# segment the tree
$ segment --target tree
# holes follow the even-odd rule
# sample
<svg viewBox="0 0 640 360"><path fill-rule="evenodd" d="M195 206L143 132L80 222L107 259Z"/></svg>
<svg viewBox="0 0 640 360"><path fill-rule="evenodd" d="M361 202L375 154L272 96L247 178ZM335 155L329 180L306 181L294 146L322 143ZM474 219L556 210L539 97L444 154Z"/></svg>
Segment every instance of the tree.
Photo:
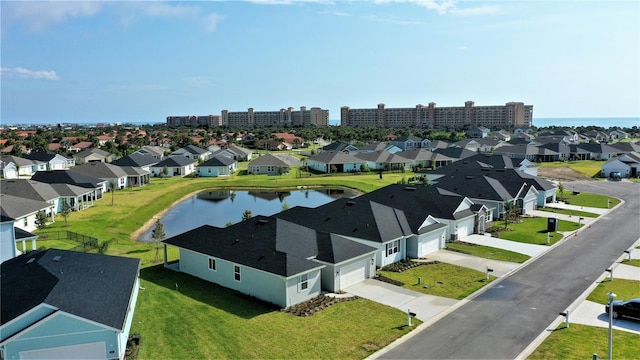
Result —
<svg viewBox="0 0 640 360"><path fill-rule="evenodd" d="M162 175L164 175L160 177L164 177L168 176L169 172L168 166L165 165L162 170Z"/></svg>
<svg viewBox="0 0 640 360"><path fill-rule="evenodd" d="M111 195L112 193L111 206L114 206L114 201L115 189L116 189L118 185L117 180L111 179L113 180L109 180L109 184Z"/></svg>
<svg viewBox="0 0 640 360"><path fill-rule="evenodd" d="M558 185L558 191L559 195L558 199L561 200L563 199L563 195L565 188L564 190L564 186L562 182L559 182Z"/></svg>
<svg viewBox="0 0 640 360"><path fill-rule="evenodd" d="M63 199L60 213L61 215L64 219L65 223L64 227L66 227L68 226L67 221L68 217L70 214L72 210L72 208L68 202L68 200L67 199Z"/></svg>
<svg viewBox="0 0 640 360"><path fill-rule="evenodd" d="M45 227L46 223L46 215L44 211L39 211L36 215L35 224L38 229L41 229Z"/></svg>
<svg viewBox="0 0 640 360"><path fill-rule="evenodd" d="M517 204L507 201L505 201L504 206L504 217L505 229L509 228L508 227L508 223L511 222L515 222L519 217L520 213L520 209Z"/></svg>
<svg viewBox="0 0 640 360"><path fill-rule="evenodd" d="M162 245L161 246L161 241L165 238L166 234L164 230L164 226L163 225L160 221L160 219L157 219L155 225L155 226L152 232L152 239L154 240L156 253L155 251L155 258L154 262L159 262L159 251Z"/></svg>
<svg viewBox="0 0 640 360"><path fill-rule="evenodd" d="M244 211L242 215L242 221L246 221L252 218L253 216L251 210L248 209Z"/></svg>

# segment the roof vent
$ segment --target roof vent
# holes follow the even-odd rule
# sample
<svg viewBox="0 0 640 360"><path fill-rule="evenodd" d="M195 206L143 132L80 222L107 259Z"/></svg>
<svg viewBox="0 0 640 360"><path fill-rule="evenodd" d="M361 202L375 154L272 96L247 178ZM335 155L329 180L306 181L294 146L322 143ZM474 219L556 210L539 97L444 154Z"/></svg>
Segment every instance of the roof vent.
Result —
<svg viewBox="0 0 640 360"><path fill-rule="evenodd" d="M260 219L257 221L257 225L260 226L264 225L268 223L268 220L266 219Z"/></svg>
<svg viewBox="0 0 640 360"><path fill-rule="evenodd" d="M30 264L34 262L35 260L35 258L30 258L26 263L26 264Z"/></svg>
<svg viewBox="0 0 640 360"><path fill-rule="evenodd" d="M505 169L496 169L496 172L505 172Z"/></svg>
<svg viewBox="0 0 640 360"><path fill-rule="evenodd" d="M355 201L350 200L346 202L347 207L348 206L352 206L356 204Z"/></svg>
<svg viewBox="0 0 640 360"><path fill-rule="evenodd" d="M471 176L466 176L465 179L470 180L471 180L475 177Z"/></svg>
<svg viewBox="0 0 640 360"><path fill-rule="evenodd" d="M237 237L232 244L232 245L236 245L235 244L240 242L240 241Z"/></svg>
<svg viewBox="0 0 640 360"><path fill-rule="evenodd" d="M407 191L415 191L416 189L416 187L405 187L404 190Z"/></svg>
<svg viewBox="0 0 640 360"><path fill-rule="evenodd" d="M259 255L258 261L260 261L265 258L265 255L261 255L260 257Z"/></svg>
<svg viewBox="0 0 640 360"><path fill-rule="evenodd" d="M55 262L59 262L61 260L61 256L59 255L55 255L57 256L54 256L52 260Z"/></svg>
<svg viewBox="0 0 640 360"><path fill-rule="evenodd" d="M325 222L329 222L327 221L331 220L331 217L327 217L325 220Z"/></svg>
<svg viewBox="0 0 640 360"><path fill-rule="evenodd" d="M353 229L352 232L354 233L358 231L358 228L357 227Z"/></svg>

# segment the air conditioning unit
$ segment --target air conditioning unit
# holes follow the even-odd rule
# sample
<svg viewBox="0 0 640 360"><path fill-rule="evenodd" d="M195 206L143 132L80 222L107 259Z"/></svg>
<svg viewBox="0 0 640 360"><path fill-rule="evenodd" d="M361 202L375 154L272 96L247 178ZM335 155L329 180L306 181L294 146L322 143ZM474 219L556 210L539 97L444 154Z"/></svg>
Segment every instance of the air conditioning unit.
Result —
<svg viewBox="0 0 640 360"><path fill-rule="evenodd" d="M451 241L457 241L458 239L458 234L451 234Z"/></svg>

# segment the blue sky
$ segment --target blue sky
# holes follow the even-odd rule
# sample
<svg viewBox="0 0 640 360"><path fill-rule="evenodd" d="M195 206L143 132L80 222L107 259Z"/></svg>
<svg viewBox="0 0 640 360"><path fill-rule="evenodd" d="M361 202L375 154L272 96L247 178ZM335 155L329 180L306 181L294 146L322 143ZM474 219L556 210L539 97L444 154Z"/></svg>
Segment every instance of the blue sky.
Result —
<svg viewBox="0 0 640 360"><path fill-rule="evenodd" d="M479 105L496 105L518 100L534 106L534 117L640 117L640 1L501 1L495 2L419 0L342 1L257 0L253 1L95 2L1 2L1 124L77 122L165 122L166 116L219 114L224 108L230 111L265 110L305 106L329 109L331 119L339 119L339 107L371 108L382 102L389 107L407 107L434 102L441 106L460 106L468 99Z"/></svg>

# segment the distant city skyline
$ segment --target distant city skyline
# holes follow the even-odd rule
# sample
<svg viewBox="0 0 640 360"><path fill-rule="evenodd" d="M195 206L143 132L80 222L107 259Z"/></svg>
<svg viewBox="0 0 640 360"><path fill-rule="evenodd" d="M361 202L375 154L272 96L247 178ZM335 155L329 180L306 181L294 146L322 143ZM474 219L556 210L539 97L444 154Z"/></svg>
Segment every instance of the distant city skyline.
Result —
<svg viewBox="0 0 640 360"><path fill-rule="evenodd" d="M393 109L435 103L439 106L463 106L468 99L479 105L499 105L514 101L533 105L534 126L536 118L605 117L640 117L640 1L599 1L579 2L390 0L354 1L306 0L254 0L250 1L110 2L1 2L2 49L0 123L164 123L167 116L220 114L223 109L231 111L276 111L282 108L306 106L329 109L329 120L340 119L340 107L375 108L380 102Z"/></svg>

